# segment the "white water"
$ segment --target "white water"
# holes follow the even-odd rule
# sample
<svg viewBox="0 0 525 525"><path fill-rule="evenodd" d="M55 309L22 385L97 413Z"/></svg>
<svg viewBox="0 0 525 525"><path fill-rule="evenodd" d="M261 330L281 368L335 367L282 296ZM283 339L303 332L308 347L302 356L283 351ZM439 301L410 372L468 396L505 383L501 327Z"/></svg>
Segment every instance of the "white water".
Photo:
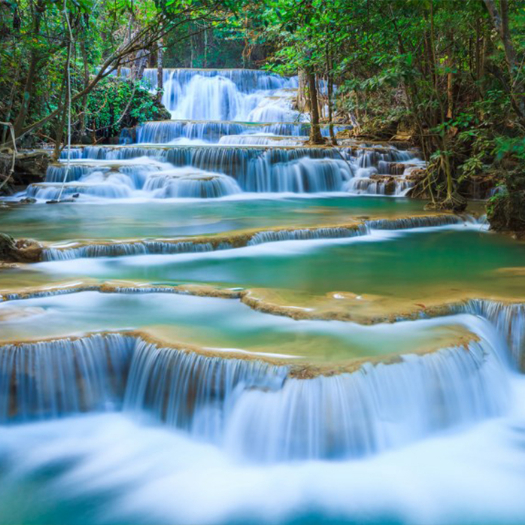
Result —
<svg viewBox="0 0 525 525"><path fill-rule="evenodd" d="M3 523L155 523L168 524L295 523L368 524L387 523L456 525L460 523L477 524L520 524L525 513L522 473L525 468L525 415L519 399L525 395L525 386L521 380L514 383L515 411L504 418L486 422L462 433L444 435L360 461L283 463L271 466L239 463L217 448L188 439L185 435L159 428L140 425L123 415L109 414L13 427L0 434L3 465L0 487L0 511ZM24 496L31 491L34 504L26 505ZM38 473L46 474L45 483L39 483Z"/></svg>
<svg viewBox="0 0 525 525"><path fill-rule="evenodd" d="M126 147L94 146L72 149L72 168L66 173L64 165L49 166L45 183L30 185L25 193L18 195L44 201L55 200L61 194L71 200L186 198L218 198L247 193L297 194L346 192L352 194L404 195L413 185L404 176L406 171L422 163L415 152L401 151L393 147L308 148L302 146L310 130L307 117L292 109L298 81L262 71L244 70L205 70L165 69L164 74L164 89L163 102L173 115L173 121L149 122L138 127L135 138L126 129L121 140L125 143L136 142ZM156 70L146 70L145 77L153 89L156 85ZM321 133L329 135L326 124ZM335 133L346 126L336 126ZM62 183L65 179L66 183L62 193Z"/></svg>
<svg viewBox="0 0 525 525"><path fill-rule="evenodd" d="M360 151L356 157L352 149L343 149L338 152L334 149L298 148L227 146L219 145L205 146L138 147L85 147L80 152L81 158L72 162L72 168L68 173L64 191L65 196L78 196L83 199L177 198L216 198L241 193L298 193L329 193L344 192L359 194L362 182L380 194L401 194L412 184L384 174L389 182L372 183L367 173L380 168L359 168L364 158L370 163L380 165L383 172L402 163L417 161L407 153L391 148L379 151ZM67 167L58 165L49 167L45 183L30 185L22 196L50 201L58 196Z"/></svg>
<svg viewBox="0 0 525 525"><path fill-rule="evenodd" d="M136 143L149 144L159 144L176 143L182 139L197 140L206 143L237 144L241 141L244 145L249 142L253 136L258 137L265 135L282 139L288 139L292 138L306 140L309 132L309 123L288 123L282 122L257 124L241 122L213 121L196 121L174 120L171 121L148 122L138 127L136 135ZM326 126L322 126L321 131L324 136L328 136L329 130ZM334 128L335 133L347 128L337 124ZM123 143L129 143L124 135L122 139Z"/></svg>
<svg viewBox="0 0 525 525"><path fill-rule="evenodd" d="M504 341L487 322L468 315L402 323L399 330L422 326L437 327L449 324L463 326L481 338L465 347L450 347L424 356L404 355L394 364L366 364L357 372L310 379L288 378L288 367L268 365L260 361L205 356L160 346L118 335L95 336L76 340L63 340L0 347L0 371L3 388L0 394L0 420L56 417L63 414L120 407L123 398L123 411L147 415L224 448L242 460L269 462L301 459L358 457L397 447L451 427L463 426L504 413L509 406L508 375L505 364L508 352ZM334 330L359 331L358 326L338 322ZM303 325L319 330L323 323L328 331L328 323L304 321ZM399 337L401 333L385 325L377 330L389 330ZM74 295L48 302L70 302ZM263 313L254 317L271 318Z"/></svg>
<svg viewBox="0 0 525 525"><path fill-rule="evenodd" d="M291 122L302 119L300 115L291 108L291 99L295 94L293 90L297 87L297 78L287 79L274 74L269 74L262 71L246 70L206 70L164 69L164 93L162 102L172 114L173 119L257 122ZM145 78L155 87L157 80L157 70L146 70Z"/></svg>
<svg viewBox="0 0 525 525"><path fill-rule="evenodd" d="M425 357L405 356L399 364L364 367L359 373L307 380L285 379L279 370L240 361L220 361L157 348L138 342L128 381L124 412L5 427L0 434L0 522L67 523L360 523L397 522L411 524L520 523L524 513L522 473L525 466L525 414L521 401L525 392L523 380L505 369L506 342L487 322L464 314L453 318L475 332L481 340L468 349L449 349ZM182 430L178 432L135 417L137 409ZM32 505L25 505L25 494L31 492ZM320 457L337 461L313 460Z"/></svg>

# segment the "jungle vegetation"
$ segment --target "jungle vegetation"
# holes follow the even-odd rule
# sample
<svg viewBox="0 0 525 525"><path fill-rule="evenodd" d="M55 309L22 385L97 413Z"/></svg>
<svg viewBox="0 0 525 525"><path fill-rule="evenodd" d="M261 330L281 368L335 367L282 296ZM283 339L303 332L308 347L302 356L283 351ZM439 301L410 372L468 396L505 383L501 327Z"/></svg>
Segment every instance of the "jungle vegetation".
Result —
<svg viewBox="0 0 525 525"><path fill-rule="evenodd" d="M73 142L109 141L123 129L145 120L165 118L159 93L152 95L143 79L144 67L157 67L160 80L163 67L225 67L262 68L300 77L299 106L312 114L311 143L326 143L317 127L321 121L353 123L352 136L373 140L405 140L419 147L429 164L414 193L429 198L435 207L459 210L465 208L465 198L495 188L487 209L496 228L525 231L525 0L41 0L0 0L0 122L0 143L6 156L13 148L13 137L18 148L52 145L56 157L66 141L69 124ZM332 133L327 145L337 145L337 137ZM128 67L129 76L116 75Z"/></svg>

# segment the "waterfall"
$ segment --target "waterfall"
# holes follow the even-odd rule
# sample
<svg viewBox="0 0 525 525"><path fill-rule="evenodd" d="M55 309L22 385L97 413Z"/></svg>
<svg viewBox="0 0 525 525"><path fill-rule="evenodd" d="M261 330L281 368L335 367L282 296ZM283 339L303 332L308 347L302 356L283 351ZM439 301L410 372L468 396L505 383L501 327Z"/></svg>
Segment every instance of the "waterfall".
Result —
<svg viewBox="0 0 525 525"><path fill-rule="evenodd" d="M218 143L222 145L239 146L251 145L262 146L300 146L306 141L306 137L280 137L268 134L259 135L255 135L233 135L222 137Z"/></svg>
<svg viewBox="0 0 525 525"><path fill-rule="evenodd" d="M0 347L0 422L38 418L58 417L64 414L113 408L121 404L130 363L131 353L134 343L133 338L112 334L104 336L100 335L84 338L5 345Z"/></svg>
<svg viewBox="0 0 525 525"><path fill-rule="evenodd" d="M148 414L173 426L189 431L196 437L220 443L224 422L228 418L237 397L253 389L266 392L281 388L288 372L286 367L272 366L260 361L250 360L226 359L219 357L210 357L166 348L162 348L140 341L136 347L134 357L130 371L124 406L125 410L141 411L146 410Z"/></svg>
<svg viewBox="0 0 525 525"><path fill-rule="evenodd" d="M401 196L406 194L414 185L412 181L400 180L388 177L379 177L375 178L371 177L357 177L356 177L348 181L344 188L348 193L375 195L386 195Z"/></svg>
<svg viewBox="0 0 525 525"><path fill-rule="evenodd" d="M260 232L252 236L247 245L251 246L271 242L298 240L325 239L336 238L348 238L365 234L367 230L364 225L354 229L344 228L319 228L292 230L282 230L266 231Z"/></svg>
<svg viewBox="0 0 525 525"><path fill-rule="evenodd" d="M367 147L356 150L356 163L355 176L345 184L345 190L351 193L362 194L370 194L404 196L414 185L413 181L407 180L406 176L410 168L424 164L419 158L409 151L402 151L395 149L386 150L381 147Z"/></svg>
<svg viewBox="0 0 525 525"><path fill-rule="evenodd" d="M101 147L84 147L82 164L74 166L69 175L70 182L66 183L64 189L65 195L83 195L108 198L126 198L146 195L152 198L216 198L243 192L277 192L309 193L342 191L345 182L352 178L351 164L341 159L339 154L332 150L313 148L234 148L226 146L180 147L157 148L125 147L121 148ZM45 183L31 184L25 195L39 199L54 199L61 189L60 178L66 167L53 166L48 169ZM100 165L101 160L107 161L107 166ZM88 160L98 161L91 166Z"/></svg>
<svg viewBox="0 0 525 525"><path fill-rule="evenodd" d="M455 215L451 215L441 214L443 215L425 216L417 216L393 219L379 219L366 221L366 225L371 229L386 230L397 230L421 228L445 226L466 223L465 218Z"/></svg>
<svg viewBox="0 0 525 525"><path fill-rule="evenodd" d="M228 249L233 247L230 244L223 242L215 246L208 242L175 241L138 241L126 243L126 242L107 244L92 244L81 246L62 248L48 248L43 250L42 256L42 260L46 261L59 260L69 260L81 258L112 257L151 254L166 254L203 252L221 249Z"/></svg>
<svg viewBox="0 0 525 525"><path fill-rule="evenodd" d="M237 135L242 133L248 128L240 123L232 122L202 122L180 121L172 120L174 121L147 122L137 128L136 143L169 143L179 138L196 139L209 142L218 142L223 135Z"/></svg>
<svg viewBox="0 0 525 525"><path fill-rule="evenodd" d="M73 147L71 168L66 175L64 166L54 164L48 168L45 183L31 184L21 196L43 200L55 200L62 194L70 199L195 198L219 198L242 193L310 193L345 192L353 194L405 195L414 184L406 176L410 168L422 164L413 151L401 151L393 147L370 145L335 148L303 147L310 130L308 116L299 114L293 107L299 80L263 71L234 69L228 70L164 69L163 102L171 113L174 120L142 123L134 134L128 130L123 131L122 142L135 144L117 147L107 146ZM145 69L144 80L153 90L157 84L157 69ZM320 130L325 137L329 135L328 124L323 124ZM336 133L352 126L337 125L333 128ZM326 91L326 83L321 82L319 88Z"/></svg>
<svg viewBox="0 0 525 525"><path fill-rule="evenodd" d="M213 243L198 238L188 241L175 239L171 240L152 240L106 243L93 243L81 245L73 245L50 247L42 249L42 261L67 260L81 258L112 257L154 254L192 253L217 250L231 249L235 247L250 246L271 242L345 238L368 235L374 230L401 230L434 227L450 226L460 224L466 224L466 220L462 217L453 215L437 215L391 219L370 220L350 226L268 230L257 232L250 236L245 234L233 235L223 238L216 238Z"/></svg>
<svg viewBox="0 0 525 525"><path fill-rule="evenodd" d="M460 311L480 316L490 321L507 341L514 361L521 370L525 369L525 304L521 303L509 304L488 300L472 300L454 309Z"/></svg>
<svg viewBox="0 0 525 525"><path fill-rule="evenodd" d="M66 177L65 174L66 167L62 165L51 165L47 168L46 175L46 182L51 183L61 184L65 177L66 182L78 181L79 180L90 172L90 168L88 166L71 164ZM39 186L35 184L30 184L27 189L27 195L30 197L34 197L37 190L38 190ZM83 155L84 151L79 149L79 155ZM109 168L100 168L100 170L106 170Z"/></svg>
<svg viewBox="0 0 525 525"><path fill-rule="evenodd" d="M71 182L65 184L63 194L67 196L78 195L115 199L123 199L145 194L152 198L217 198L242 192L235 180L228 176L218 173L208 172L195 168L188 167L174 168L171 164L158 162L142 165L139 160L136 165L115 165L108 167L82 165L70 175ZM65 170L54 166L48 170L48 175L45 183L33 184L27 187L26 196L46 200L56 199L62 188L62 183L55 182L59 176L59 172Z"/></svg>
<svg viewBox="0 0 525 525"><path fill-rule="evenodd" d="M198 140L211 143L232 144L238 144L240 140L249 140L251 135L263 135L292 137L308 137L310 129L309 123L277 123L259 124L239 122L209 121L195 121L173 120L170 121L147 122L139 126L136 133L136 143L157 144L167 144L182 139ZM329 136L328 126L322 124L321 130L322 136ZM348 126L338 125L333 127L335 133L348 128ZM80 158L81 152L77 151L75 158Z"/></svg>
<svg viewBox="0 0 525 525"><path fill-rule="evenodd" d="M421 355L405 355L386 363L367 363L354 372L303 379L295 378L290 368L252 359L227 358L165 347L130 335L102 334L80 338L0 346L1 402L1 420L54 417L67 413L121 408L128 412L155 419L190 433L195 437L226 447L234 454L256 461L278 461L298 459L329 459L360 456L400 445L453 426L463 425L501 414L508 402L507 375L495 345L499 341L488 332L485 338L482 326L466 317L461 321L474 328L481 340Z"/></svg>
<svg viewBox="0 0 525 525"><path fill-rule="evenodd" d="M297 77L286 78L278 75L261 70L247 69L191 69L179 68L175 69L165 68L163 71L163 83L165 87L165 91L168 91L167 84L172 83L176 85L183 86L187 85L196 76L207 78L213 78L220 77L231 81L236 85L238 90L243 93L249 93L259 90L273 90L285 88L298 88L298 81ZM152 87L156 87L157 83L157 68L146 68L144 72L144 77Z"/></svg>
<svg viewBox="0 0 525 525"><path fill-rule="evenodd" d="M192 120L227 120L268 122L281 121L292 121L300 118L299 113L291 108L292 94L282 90L297 88L297 80L285 78L278 75L256 70L209 70L187 69L165 69L163 81L164 93L162 102L171 113L175 119ZM144 77L154 89L157 84L157 70L146 68Z"/></svg>
<svg viewBox="0 0 525 525"><path fill-rule="evenodd" d="M144 186L144 191L151 193L154 198L216 198L241 193L241 190L234 179L226 175L204 172L188 173L180 174L180 170L170 170L172 171L162 172L153 176L148 178Z"/></svg>
<svg viewBox="0 0 525 525"><path fill-rule="evenodd" d="M249 391L240 398L234 409L226 431L226 445L234 455L261 461L279 461L305 459L336 459L344 457L358 457L405 444L441 430L501 414L508 401L508 394L503 370L492 349L485 344L472 342L467 347L445 349L422 357L403 356L398 364L366 364L358 372L305 380L288 378L283 388L273 392Z"/></svg>

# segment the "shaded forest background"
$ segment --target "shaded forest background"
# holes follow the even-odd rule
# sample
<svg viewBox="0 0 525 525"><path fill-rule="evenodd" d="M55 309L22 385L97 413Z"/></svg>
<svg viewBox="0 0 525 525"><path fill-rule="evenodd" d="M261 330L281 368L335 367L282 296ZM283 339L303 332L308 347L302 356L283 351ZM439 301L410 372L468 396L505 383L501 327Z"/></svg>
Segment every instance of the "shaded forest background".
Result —
<svg viewBox="0 0 525 525"><path fill-rule="evenodd" d="M11 160L16 142L19 165L25 148L52 147L55 159L66 142L70 126L73 142L88 143L112 141L127 126L170 117L160 103L161 92L153 95L143 77L144 67L168 67L268 69L284 75L300 75L299 108L311 112L312 125L311 143L324 143L316 126L321 121L352 123L354 127L349 136L370 140L408 141L419 147L428 165L414 193L430 199L435 207L457 210L464 209L467 197L481 196L492 190L488 211L494 228L525 231L525 0L204 0L0 0L0 145L0 190L11 185L16 169ZM327 90L318 90L320 81L326 82ZM338 143L333 134L327 146ZM128 67L129 75L117 77Z"/></svg>

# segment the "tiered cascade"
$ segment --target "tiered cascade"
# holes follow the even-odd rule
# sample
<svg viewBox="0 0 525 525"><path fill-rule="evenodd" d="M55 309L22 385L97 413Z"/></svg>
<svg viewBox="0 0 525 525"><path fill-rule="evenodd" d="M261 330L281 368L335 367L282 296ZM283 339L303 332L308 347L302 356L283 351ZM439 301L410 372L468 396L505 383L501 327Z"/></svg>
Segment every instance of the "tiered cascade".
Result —
<svg viewBox="0 0 525 525"><path fill-rule="evenodd" d="M209 356L147 342L138 336L109 334L0 347L0 374L3 379L0 400L0 420L4 422L23 419L46 418L87 411L120 409L160 421L184 430L196 438L215 443L246 459L267 462L303 459L331 459L363 456L406 443L447 428L502 414L509 403L508 380L502 358L504 346L487 324L468 317L463 321L480 334L481 340L420 356L408 355L393 364L367 364L354 373L345 373L332 377L294 378L288 366L276 366L252 359L237 359Z"/></svg>
<svg viewBox="0 0 525 525"><path fill-rule="evenodd" d="M306 147L305 143L309 130L308 117L293 108L298 80L254 70L204 70L166 69L164 73L164 103L174 118L170 121L145 123L132 133L127 129L122 134L120 147L103 146L79 148L63 153L63 162L69 154L71 165L63 163L49 167L45 183L30 185L25 196L42 200L54 200L60 197L88 199L171 198L216 198L249 193L332 193L337 192L357 194L404 195L413 185L406 176L421 163L416 152L387 147L349 145L341 147ZM156 86L156 70L146 70L145 78L153 90ZM326 137L329 131L327 125L322 125L322 132ZM347 127L339 125L333 130L337 132Z"/></svg>

